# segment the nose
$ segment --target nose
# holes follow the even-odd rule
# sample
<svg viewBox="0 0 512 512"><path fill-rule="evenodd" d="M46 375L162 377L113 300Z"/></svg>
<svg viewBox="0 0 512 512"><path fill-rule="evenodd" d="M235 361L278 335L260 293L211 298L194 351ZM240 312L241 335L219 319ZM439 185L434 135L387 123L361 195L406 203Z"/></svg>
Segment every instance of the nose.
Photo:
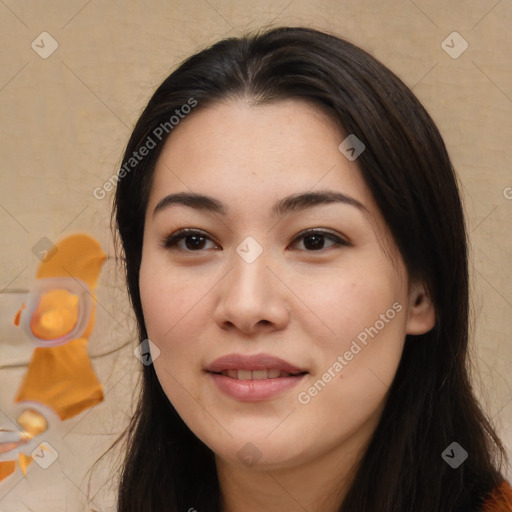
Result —
<svg viewBox="0 0 512 512"><path fill-rule="evenodd" d="M285 287L274 271L269 268L267 259L264 253L252 263L248 263L235 253L233 257L233 268L221 282L216 291L219 295L217 305L214 314L214 320L222 330L238 330L248 335L260 332L268 332L284 329L289 320L289 310Z"/></svg>

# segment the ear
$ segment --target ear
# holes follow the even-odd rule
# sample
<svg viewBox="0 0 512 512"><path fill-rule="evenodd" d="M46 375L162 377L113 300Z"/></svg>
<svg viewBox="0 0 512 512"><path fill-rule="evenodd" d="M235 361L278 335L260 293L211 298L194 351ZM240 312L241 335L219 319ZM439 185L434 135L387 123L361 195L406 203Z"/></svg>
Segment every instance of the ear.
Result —
<svg viewBox="0 0 512 512"><path fill-rule="evenodd" d="M434 327L435 323L435 310L434 305L431 299L430 294L426 287L423 283L414 283L411 287L409 294L409 300L408 315L406 329L406 334L417 335L426 333Z"/></svg>

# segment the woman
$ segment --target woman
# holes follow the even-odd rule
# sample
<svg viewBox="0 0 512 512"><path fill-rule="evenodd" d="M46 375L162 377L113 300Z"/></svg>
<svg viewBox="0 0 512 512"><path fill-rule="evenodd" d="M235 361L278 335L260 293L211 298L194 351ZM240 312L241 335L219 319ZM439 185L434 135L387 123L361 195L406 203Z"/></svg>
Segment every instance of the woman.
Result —
<svg viewBox="0 0 512 512"><path fill-rule="evenodd" d="M143 383L138 407L127 431L127 449L118 496L118 511L239 511L308 510L365 512L511 510L512 492L502 476L503 447L474 397L468 377L468 276L464 219L453 169L437 127L409 89L388 69L360 49L332 35L305 28L278 28L255 36L224 40L188 59L161 84L139 119L127 146L117 186L114 215L125 256L128 289L138 323L143 365Z"/></svg>

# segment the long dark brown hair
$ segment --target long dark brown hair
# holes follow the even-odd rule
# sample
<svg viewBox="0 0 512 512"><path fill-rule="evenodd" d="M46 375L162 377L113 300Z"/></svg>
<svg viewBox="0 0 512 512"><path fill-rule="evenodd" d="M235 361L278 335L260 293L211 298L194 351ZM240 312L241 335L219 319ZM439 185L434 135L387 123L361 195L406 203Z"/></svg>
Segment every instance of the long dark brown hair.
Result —
<svg viewBox="0 0 512 512"><path fill-rule="evenodd" d="M171 116L196 101L195 111L224 99L241 98L258 105L296 98L309 101L328 112L346 134L355 134L367 147L357 160L364 178L392 234L411 278L426 283L436 310L436 326L426 334L408 338L379 423L355 473L354 481L338 511L343 512L404 512L479 511L486 495L504 479L500 471L507 456L496 434L474 396L469 377L471 368L468 351L468 268L465 223L455 175L439 130L418 100L399 78L365 51L338 37L308 28L283 27L240 38L227 38L185 60L157 89L136 124L125 152L115 197L113 216L124 254L127 286L137 321L140 342L147 337L139 290L139 281L145 213L155 165L167 136L172 136ZM220 495L213 452L189 430L163 392L152 365L141 365L142 385L138 404L128 427L111 448L124 437L126 452L120 475L118 512L188 511L192 507L201 512L220 511ZM440 455L454 441L468 451L468 460L453 470ZM147 144L150 137L156 144L141 161L129 160ZM167 122L167 130L156 130Z"/></svg>

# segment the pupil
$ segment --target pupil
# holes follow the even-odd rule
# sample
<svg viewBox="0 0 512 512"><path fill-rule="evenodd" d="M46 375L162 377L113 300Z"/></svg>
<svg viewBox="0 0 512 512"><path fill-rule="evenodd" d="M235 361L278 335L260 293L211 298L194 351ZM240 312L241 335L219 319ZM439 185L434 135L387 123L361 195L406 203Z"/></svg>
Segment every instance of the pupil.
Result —
<svg viewBox="0 0 512 512"><path fill-rule="evenodd" d="M324 244L323 235L310 235L305 238L305 239L304 243L306 247L306 248L316 250L322 249ZM307 243L307 240L313 240L313 243Z"/></svg>
<svg viewBox="0 0 512 512"><path fill-rule="evenodd" d="M191 235L186 238L186 245L188 249L201 249L204 244L204 237L196 235ZM190 240L195 240L191 243L190 244Z"/></svg>

